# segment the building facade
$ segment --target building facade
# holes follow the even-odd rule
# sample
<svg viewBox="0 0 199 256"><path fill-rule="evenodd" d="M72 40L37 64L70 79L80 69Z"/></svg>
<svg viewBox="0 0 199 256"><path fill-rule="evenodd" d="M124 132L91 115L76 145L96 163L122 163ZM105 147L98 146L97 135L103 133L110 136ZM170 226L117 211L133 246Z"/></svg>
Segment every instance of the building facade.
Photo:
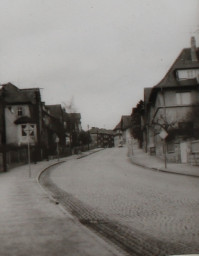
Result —
<svg viewBox="0 0 199 256"><path fill-rule="evenodd" d="M60 104L54 105L45 105L45 103L41 101L40 88L21 89L10 83L2 84L0 91L0 171L5 171L14 164L19 163L28 163L28 153L30 153L30 160L35 162L44 159L49 159L49 157L55 157L63 155L67 155L71 153L71 150L68 150L66 140L68 132L79 132L81 125L80 121L81 117L79 113L67 114Z"/></svg>
<svg viewBox="0 0 199 256"><path fill-rule="evenodd" d="M131 133L132 121L132 117L129 115L123 115L120 121L113 130L114 132L114 143L116 147L123 145L130 141L132 137Z"/></svg>
<svg viewBox="0 0 199 256"><path fill-rule="evenodd" d="M39 88L21 89L18 88L10 83L2 85L0 92L1 96L1 154L4 164L4 170L15 161L19 162L27 160L27 144L29 144L31 148L32 157L35 161L42 159L41 142L41 101L40 92Z"/></svg>
<svg viewBox="0 0 199 256"><path fill-rule="evenodd" d="M91 141L91 145L94 149L96 147L106 148L110 148L114 146L114 135L112 130L103 129L94 127L92 127L89 131L91 137L92 143Z"/></svg>
<svg viewBox="0 0 199 256"><path fill-rule="evenodd" d="M162 81L152 88L148 88L145 92L146 97L145 102L145 110L144 139L145 149L149 152L154 153L161 158L165 157L172 162L177 162L186 163L191 161L191 158L194 153L192 147L192 142L199 140L199 120L198 116L199 106L199 51L196 47L194 38L191 39L191 48L184 48L168 72L162 80Z"/></svg>

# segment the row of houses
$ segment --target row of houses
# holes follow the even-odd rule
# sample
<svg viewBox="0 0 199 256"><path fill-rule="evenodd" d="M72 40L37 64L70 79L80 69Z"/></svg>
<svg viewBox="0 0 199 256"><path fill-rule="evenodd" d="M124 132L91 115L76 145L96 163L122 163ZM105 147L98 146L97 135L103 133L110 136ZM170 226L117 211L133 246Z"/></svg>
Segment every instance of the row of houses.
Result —
<svg viewBox="0 0 199 256"><path fill-rule="evenodd" d="M144 99L139 101L135 108L132 109L131 119L128 124L127 130L132 137L138 140L140 147L146 152L157 156L161 158L166 158L169 162L184 163L189 163L193 165L199 165L199 92L199 48L196 47L196 42L194 36L191 39L191 47L183 49L162 80L155 86L148 88L144 88ZM122 132L122 119L119 125L121 125L120 129ZM114 130L118 134L117 125Z"/></svg>
<svg viewBox="0 0 199 256"><path fill-rule="evenodd" d="M94 148L98 147L105 148L109 148L114 147L114 135L113 130L111 130L100 128L92 127L89 131L89 133L91 137L91 146Z"/></svg>
<svg viewBox="0 0 199 256"><path fill-rule="evenodd" d="M123 146L123 144L125 144L130 140L131 140L132 135L131 134L132 119L131 116L125 115L123 115L120 121L113 130L114 132L114 143L115 147Z"/></svg>
<svg viewBox="0 0 199 256"><path fill-rule="evenodd" d="M61 105L46 105L41 99L40 89L38 88L20 89L11 83L1 85L0 93L0 169L5 171L13 164L20 163L27 160L27 145L30 145L31 153L31 160L36 161L51 157L58 154L63 155L69 154L71 150L71 147L75 145L75 137L81 130L81 115L78 113L67 113Z"/></svg>

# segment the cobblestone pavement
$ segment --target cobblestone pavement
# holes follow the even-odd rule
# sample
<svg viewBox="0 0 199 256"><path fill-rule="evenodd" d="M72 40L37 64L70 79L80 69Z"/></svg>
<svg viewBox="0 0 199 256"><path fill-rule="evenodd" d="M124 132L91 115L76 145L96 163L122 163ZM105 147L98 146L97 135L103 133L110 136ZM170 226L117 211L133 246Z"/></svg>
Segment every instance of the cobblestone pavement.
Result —
<svg viewBox="0 0 199 256"><path fill-rule="evenodd" d="M198 216L199 208L199 179L165 173L158 173L132 165L128 161L125 148L114 148L105 150L83 159L70 161L48 172L49 175L43 177L43 184L47 186L56 195L56 199L59 201L84 224L90 227L119 246L130 255L163 255L189 253L199 253L199 220Z"/></svg>

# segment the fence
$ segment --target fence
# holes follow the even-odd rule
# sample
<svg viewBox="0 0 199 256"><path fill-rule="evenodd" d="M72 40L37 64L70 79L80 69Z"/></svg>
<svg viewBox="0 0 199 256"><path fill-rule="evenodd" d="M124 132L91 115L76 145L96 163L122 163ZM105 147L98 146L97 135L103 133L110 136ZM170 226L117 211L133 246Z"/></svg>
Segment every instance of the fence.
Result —
<svg viewBox="0 0 199 256"><path fill-rule="evenodd" d="M16 147L12 146L13 147L8 147L6 153L6 160L7 168L8 170L13 167L16 166L29 163L28 162L28 150L27 146L20 147ZM85 146L74 147L72 151L71 148L60 148L59 156L57 154L51 155L49 155L49 154L42 157L42 158L47 160L52 159L59 157L64 157L71 155L73 152L73 154L77 154L81 152L87 151L88 149L92 149L97 148L92 145L83 145ZM37 160L37 153L38 153L34 147L30 147L30 161L32 162L36 162ZM3 172L3 154L4 153L0 152L0 172Z"/></svg>
<svg viewBox="0 0 199 256"><path fill-rule="evenodd" d="M9 169L15 165L28 163L28 149L24 147L22 148L18 148L10 150L9 149L6 153L6 158L7 168ZM31 158L33 155L33 150L31 147L30 152Z"/></svg>

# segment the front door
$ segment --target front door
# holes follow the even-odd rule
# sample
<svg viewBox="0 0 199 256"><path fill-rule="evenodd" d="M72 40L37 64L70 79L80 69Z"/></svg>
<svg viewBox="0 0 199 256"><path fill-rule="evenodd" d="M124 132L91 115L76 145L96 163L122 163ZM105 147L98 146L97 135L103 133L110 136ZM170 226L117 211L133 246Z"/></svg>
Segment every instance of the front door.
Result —
<svg viewBox="0 0 199 256"><path fill-rule="evenodd" d="M188 162L188 158L187 151L188 147L187 142L181 142L180 145L181 159L181 163L187 163Z"/></svg>

